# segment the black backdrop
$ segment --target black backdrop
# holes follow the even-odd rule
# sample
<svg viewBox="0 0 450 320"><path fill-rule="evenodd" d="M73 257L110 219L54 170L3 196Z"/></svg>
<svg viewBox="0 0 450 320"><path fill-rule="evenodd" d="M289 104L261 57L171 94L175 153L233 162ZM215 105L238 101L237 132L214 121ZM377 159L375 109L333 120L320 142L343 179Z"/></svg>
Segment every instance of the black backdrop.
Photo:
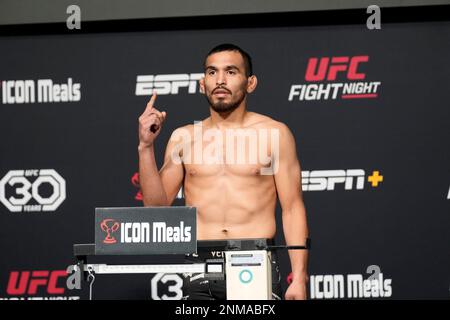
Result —
<svg viewBox="0 0 450 320"><path fill-rule="evenodd" d="M204 55L214 45L230 41L241 46L252 55L259 84L249 103L250 110L268 115L287 124L296 136L298 153L304 175L345 175L349 169L363 170L363 188L357 188L356 179L348 191L341 182L323 191L303 191L313 245L310 257L311 285L316 285L312 297L321 298L318 290L338 298L354 298L347 292L349 275L374 276L369 266L377 265L384 278L392 280L390 298L448 298L450 281L449 216L450 159L449 142L450 25L447 21L414 23L384 24L382 30L369 31L364 25L355 25L142 32L59 35L25 35L0 38L0 79L2 83L0 114L0 197L1 244L2 256L0 267L0 297L10 299L46 299L87 298L87 290L71 291L64 289L65 277L56 273L73 262L72 244L93 242L94 207L142 206L134 177L138 169L137 152L137 121L149 97L135 95L138 75L181 74L201 73ZM347 99L342 98L301 101L297 98L289 101L290 86L306 84L305 73L310 58L368 56L368 61L359 65L358 71L366 75L364 80L349 80L342 71L334 82L325 80L319 83L380 82L375 97ZM182 87L177 94L159 95L156 106L169 114L156 146L159 164L172 129L208 117L208 105L197 89L194 94ZM151 299L151 275L103 276L96 279L94 298ZM37 102L38 79L51 79L55 85L67 83L69 78L80 85L80 101L56 102ZM21 198L20 193L31 194L26 206L42 203L51 196L63 200L56 208L44 211L38 207L31 207L32 211L13 211L5 204ZM6 103L5 92L9 92L20 100L20 80L32 80L36 90L35 103ZM283 286L287 285L289 263L285 251L282 255ZM159 282L158 297L175 285L177 281ZM384 178L376 187L368 180L376 170ZM277 243L283 243L279 206ZM42 171L31 177L19 170L51 170L50 174ZM57 181L55 172L63 178L59 188L51 187L49 181ZM342 274L345 285L344 295L339 295L338 282ZM303 188L310 187L315 181L303 179ZM173 205L183 205L183 199L178 199ZM31 184L20 189L25 180ZM14 84L16 89L5 90Z"/></svg>

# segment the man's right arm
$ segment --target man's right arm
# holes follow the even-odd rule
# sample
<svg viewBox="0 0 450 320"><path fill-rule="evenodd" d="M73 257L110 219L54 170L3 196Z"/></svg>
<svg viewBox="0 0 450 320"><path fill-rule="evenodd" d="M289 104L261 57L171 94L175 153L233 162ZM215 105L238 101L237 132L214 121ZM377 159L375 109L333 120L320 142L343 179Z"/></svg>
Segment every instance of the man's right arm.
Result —
<svg viewBox="0 0 450 320"><path fill-rule="evenodd" d="M183 164L173 160L173 153L174 149L177 145L177 141L173 140L172 136L168 143L165 154L164 163L160 170L158 170L155 158L155 154L153 145L149 146L145 146L139 145L138 149L139 155L139 178L141 189L143 196L143 202L144 206L170 206L174 200L181 187L184 175Z"/></svg>
<svg viewBox="0 0 450 320"><path fill-rule="evenodd" d="M174 161L173 156L173 150L177 144L172 138L173 134L167 146L163 166L159 172L156 164L154 146L154 141L159 134L166 117L166 112L161 112L154 107L154 103L156 99L156 92L154 92L144 112L139 118L139 144L138 148L139 156L139 178L143 199L144 206L170 206L179 190L183 179L184 172L181 161Z"/></svg>
<svg viewBox="0 0 450 320"><path fill-rule="evenodd" d="M139 158L139 178L141 189L143 196L143 202L144 206L167 206L169 205L167 197L163 185L163 183L157 168L154 152L154 146L146 147L138 146Z"/></svg>

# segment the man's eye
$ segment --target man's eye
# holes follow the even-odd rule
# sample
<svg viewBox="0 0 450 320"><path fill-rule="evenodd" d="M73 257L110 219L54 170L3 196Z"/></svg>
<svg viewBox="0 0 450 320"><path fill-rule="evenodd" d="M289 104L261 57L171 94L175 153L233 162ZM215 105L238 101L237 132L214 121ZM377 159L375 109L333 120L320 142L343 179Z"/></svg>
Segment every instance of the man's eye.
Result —
<svg viewBox="0 0 450 320"><path fill-rule="evenodd" d="M228 73L234 75L236 73L233 71L228 71Z"/></svg>
<svg viewBox="0 0 450 320"><path fill-rule="evenodd" d="M213 71L209 71L208 74L211 75L215 74L215 71L211 70Z"/></svg>

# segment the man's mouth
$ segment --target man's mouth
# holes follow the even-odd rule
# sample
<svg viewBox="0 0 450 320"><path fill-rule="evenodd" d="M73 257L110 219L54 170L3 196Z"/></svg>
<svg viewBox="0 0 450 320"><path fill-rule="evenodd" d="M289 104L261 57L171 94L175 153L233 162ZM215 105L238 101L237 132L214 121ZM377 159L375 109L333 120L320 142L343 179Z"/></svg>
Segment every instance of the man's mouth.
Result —
<svg viewBox="0 0 450 320"><path fill-rule="evenodd" d="M228 91L220 89L216 90L213 92L213 96L214 95L221 97L219 96L225 96L231 93L228 92Z"/></svg>
<svg viewBox="0 0 450 320"><path fill-rule="evenodd" d="M230 93L224 92L218 92L214 93L214 95L219 96L225 96L229 94Z"/></svg>

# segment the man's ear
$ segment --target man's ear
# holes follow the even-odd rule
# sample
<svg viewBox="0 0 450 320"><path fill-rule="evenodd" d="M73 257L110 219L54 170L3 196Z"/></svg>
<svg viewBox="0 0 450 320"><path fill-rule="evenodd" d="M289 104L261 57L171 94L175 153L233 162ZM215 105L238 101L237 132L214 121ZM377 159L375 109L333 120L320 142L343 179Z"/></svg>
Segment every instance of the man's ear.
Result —
<svg viewBox="0 0 450 320"><path fill-rule="evenodd" d="M247 91L247 93L251 93L256 89L257 83L257 79L255 75L253 75L248 78Z"/></svg>
<svg viewBox="0 0 450 320"><path fill-rule="evenodd" d="M200 80L199 78L199 85L200 93L205 94L205 81L203 76Z"/></svg>

